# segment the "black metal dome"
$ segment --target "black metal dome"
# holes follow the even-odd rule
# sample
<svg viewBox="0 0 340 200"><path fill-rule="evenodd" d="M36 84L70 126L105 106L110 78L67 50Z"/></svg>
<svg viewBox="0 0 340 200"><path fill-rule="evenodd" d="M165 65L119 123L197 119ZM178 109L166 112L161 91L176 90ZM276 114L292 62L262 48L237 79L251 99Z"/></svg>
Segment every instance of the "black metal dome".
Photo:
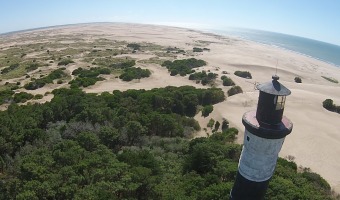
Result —
<svg viewBox="0 0 340 200"><path fill-rule="evenodd" d="M257 85L257 89L265 93L274 95L279 96L287 96L291 94L291 91L284 86L280 83L278 82L279 78L279 77L275 75L271 78L274 79L270 82L265 83Z"/></svg>

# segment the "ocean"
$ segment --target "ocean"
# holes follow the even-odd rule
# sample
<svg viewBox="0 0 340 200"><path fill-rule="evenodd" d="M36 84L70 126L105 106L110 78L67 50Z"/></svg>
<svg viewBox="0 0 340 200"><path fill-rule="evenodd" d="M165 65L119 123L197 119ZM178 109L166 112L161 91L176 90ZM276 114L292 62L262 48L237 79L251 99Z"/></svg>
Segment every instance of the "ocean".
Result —
<svg viewBox="0 0 340 200"><path fill-rule="evenodd" d="M256 42L281 48L292 51L312 57L334 65L340 68L340 46L324 42L297 36L290 35L272 32L257 30L238 28L230 28L222 30L208 30L217 34L237 37Z"/></svg>

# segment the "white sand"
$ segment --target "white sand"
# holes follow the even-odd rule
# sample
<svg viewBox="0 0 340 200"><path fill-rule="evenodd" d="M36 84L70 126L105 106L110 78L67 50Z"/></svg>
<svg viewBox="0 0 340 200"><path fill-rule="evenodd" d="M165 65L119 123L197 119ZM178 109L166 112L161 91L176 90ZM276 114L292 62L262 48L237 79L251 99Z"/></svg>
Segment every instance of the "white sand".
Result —
<svg viewBox="0 0 340 200"><path fill-rule="evenodd" d="M245 93L230 97L225 101L214 106L214 111L208 118L202 118L199 113L195 118L200 122L203 129L211 117L220 121L223 117L228 119L232 125L238 128L240 132L237 142L242 143L244 127L240 121L244 112L256 109L258 95L258 91L254 90L254 82L267 82L275 72L276 61L279 60L278 73L281 82L292 91L292 95L287 98L285 114L294 124L293 132L287 137L280 154L283 157L290 155L295 157L295 162L318 173L327 180L336 191L340 193L340 115L325 110L322 106L322 102L327 98L333 99L336 104L340 105L340 85L329 82L320 76L328 76L340 80L340 69L315 59L280 49L252 42L206 34L179 28L160 26L129 24L85 24L37 31L33 32L51 36L61 34L86 33L86 38L90 34L97 35L98 37L131 42L149 42L165 46L177 47L186 50L190 50L194 47L207 47L212 51L196 54L196 58L207 60L209 65L203 68L222 75L222 71L230 72L230 77L243 89ZM138 64L138 66L152 70L153 74L150 78L127 82L112 78L85 89L86 92L97 92L133 89L149 89L157 87L191 85L202 87L184 77L170 77L166 69L154 64ZM249 70L254 78L247 81L232 74L234 70ZM141 59L150 58L150 53L141 51L136 58ZM303 83L299 84L294 82L294 76L300 76ZM227 91L229 87L223 87L220 80L217 85ZM205 132L201 131L198 136L206 136ZM18 34L10 37L21 37L25 34ZM203 43L199 40L213 42L211 43ZM39 93L45 93L43 88ZM215 72L216 67L221 69Z"/></svg>

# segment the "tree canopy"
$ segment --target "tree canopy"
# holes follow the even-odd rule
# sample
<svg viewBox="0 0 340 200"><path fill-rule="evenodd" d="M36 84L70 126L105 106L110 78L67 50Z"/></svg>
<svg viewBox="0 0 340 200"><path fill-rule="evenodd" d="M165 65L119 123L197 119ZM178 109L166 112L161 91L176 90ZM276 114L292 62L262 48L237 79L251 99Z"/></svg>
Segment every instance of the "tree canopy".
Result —
<svg viewBox="0 0 340 200"><path fill-rule="evenodd" d="M197 199L205 200L216 199L228 199L236 175L241 146L233 143L238 133L237 129L228 127L222 124L222 132L216 132L207 138L186 139L196 130L201 128L192 117L196 114L198 105L210 105L223 101L225 97L222 89L198 89L188 86L170 87L148 90L136 90L105 92L101 94L87 94L78 89L58 89L53 91L54 97L51 102L22 106L12 103L7 110L0 112L0 199ZM306 169L299 173L295 163L279 158L277 167L268 189L265 199L331 199L330 186L322 177ZM218 130L219 125L213 122L211 126Z"/></svg>

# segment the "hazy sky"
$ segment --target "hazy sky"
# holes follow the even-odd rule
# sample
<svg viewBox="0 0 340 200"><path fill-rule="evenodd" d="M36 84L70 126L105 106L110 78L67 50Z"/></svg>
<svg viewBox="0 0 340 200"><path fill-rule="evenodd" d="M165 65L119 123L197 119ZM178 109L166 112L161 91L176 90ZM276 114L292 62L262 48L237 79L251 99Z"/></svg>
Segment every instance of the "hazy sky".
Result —
<svg viewBox="0 0 340 200"><path fill-rule="evenodd" d="M340 0L334 0L90 0L89 0L0 0L0 33L25 29L56 25L89 22L129 22L172 25L179 26L187 26L193 28L207 28L222 29L225 27L239 27L257 29L290 34L310 38L340 45Z"/></svg>

